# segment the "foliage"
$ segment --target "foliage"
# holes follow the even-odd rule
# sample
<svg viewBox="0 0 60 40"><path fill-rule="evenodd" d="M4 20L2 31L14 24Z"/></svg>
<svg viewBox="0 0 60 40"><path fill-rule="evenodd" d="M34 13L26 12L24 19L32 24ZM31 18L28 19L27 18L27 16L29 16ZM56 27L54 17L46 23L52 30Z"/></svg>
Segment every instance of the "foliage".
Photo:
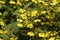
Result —
<svg viewBox="0 0 60 40"><path fill-rule="evenodd" d="M0 40L60 40L60 0L0 0Z"/></svg>

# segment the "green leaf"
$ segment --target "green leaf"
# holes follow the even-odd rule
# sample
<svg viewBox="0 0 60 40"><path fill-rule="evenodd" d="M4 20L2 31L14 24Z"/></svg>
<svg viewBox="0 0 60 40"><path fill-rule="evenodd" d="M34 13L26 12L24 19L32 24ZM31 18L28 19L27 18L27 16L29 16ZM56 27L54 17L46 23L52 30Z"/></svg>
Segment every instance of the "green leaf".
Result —
<svg viewBox="0 0 60 40"><path fill-rule="evenodd" d="M13 15L17 15L19 11L19 9L17 9L13 14Z"/></svg>
<svg viewBox="0 0 60 40"><path fill-rule="evenodd" d="M3 14L3 18L8 15L9 15L9 11L5 11Z"/></svg>
<svg viewBox="0 0 60 40"><path fill-rule="evenodd" d="M4 28L7 30L11 33L15 32L16 33L17 32L19 28L17 26L17 22L14 22L9 24Z"/></svg>
<svg viewBox="0 0 60 40"><path fill-rule="evenodd" d="M29 7L30 5L31 7L32 2L27 3L29 4L25 4L27 5L23 8L25 9Z"/></svg>

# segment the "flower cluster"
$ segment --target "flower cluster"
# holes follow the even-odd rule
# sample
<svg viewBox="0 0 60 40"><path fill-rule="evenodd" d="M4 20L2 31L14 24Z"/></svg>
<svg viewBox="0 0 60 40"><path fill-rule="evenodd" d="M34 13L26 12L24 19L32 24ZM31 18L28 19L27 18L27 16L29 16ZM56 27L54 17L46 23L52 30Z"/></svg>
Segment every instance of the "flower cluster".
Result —
<svg viewBox="0 0 60 40"><path fill-rule="evenodd" d="M23 28L26 28L26 29L28 28L31 31L28 31L27 35L29 35L29 36L38 36L39 37L45 38L46 40L54 40L58 33L54 28L54 24L57 27L57 24L55 20L56 20L56 13L59 12L59 6L58 6L60 2L56 0L50 0L50 1L49 0L31 0L32 4L31 4L33 7L28 6L28 8L26 8L25 7L23 8L23 7L19 9L18 13L19 12L18 15L17 15L18 17L17 17L18 25L17 25L18 27L23 29ZM22 1L22 2L26 2L26 1ZM46 30L47 32L44 32ZM27 2L29 2L29 0ZM34 4L35 6L33 6ZM23 3L22 4L23 5ZM33 8L33 7L35 7ZM41 30L43 30L41 31ZM47 38L49 38L47 39ZM33 5L32 5L33 4ZM59 13L58 13L59 14ZM33 29L33 30L32 30ZM31 32L32 31L32 32ZM43 31L43 32L42 32Z"/></svg>
<svg viewBox="0 0 60 40"><path fill-rule="evenodd" d="M60 0L0 0L0 40L24 40L26 37L26 40L39 40L37 39L42 40L60 40Z"/></svg>

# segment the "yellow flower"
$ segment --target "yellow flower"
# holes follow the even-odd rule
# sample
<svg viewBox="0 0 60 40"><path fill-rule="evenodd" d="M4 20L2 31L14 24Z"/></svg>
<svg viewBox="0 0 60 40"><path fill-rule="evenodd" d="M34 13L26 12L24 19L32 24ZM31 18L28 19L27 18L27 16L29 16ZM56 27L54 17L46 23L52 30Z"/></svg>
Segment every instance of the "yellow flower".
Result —
<svg viewBox="0 0 60 40"><path fill-rule="evenodd" d="M3 33L5 34L9 33L6 29Z"/></svg>
<svg viewBox="0 0 60 40"><path fill-rule="evenodd" d="M37 0L32 0L32 2L35 2Z"/></svg>
<svg viewBox="0 0 60 40"><path fill-rule="evenodd" d="M28 0L23 0L26 1L30 1Z"/></svg>
<svg viewBox="0 0 60 40"><path fill-rule="evenodd" d="M17 37L14 39L17 40L19 38Z"/></svg>
<svg viewBox="0 0 60 40"><path fill-rule="evenodd" d="M48 6L48 3L46 2L42 3L46 6Z"/></svg>
<svg viewBox="0 0 60 40"><path fill-rule="evenodd" d="M39 11L36 10L34 10L30 13L37 13Z"/></svg>
<svg viewBox="0 0 60 40"><path fill-rule="evenodd" d="M3 40L1 37L0 40Z"/></svg>
<svg viewBox="0 0 60 40"><path fill-rule="evenodd" d="M51 37L50 36L51 31L50 31L46 33L45 36L47 38Z"/></svg>
<svg viewBox="0 0 60 40"><path fill-rule="evenodd" d="M4 31L0 29L0 34L3 34L4 32Z"/></svg>
<svg viewBox="0 0 60 40"><path fill-rule="evenodd" d="M5 25L5 23L1 21L0 22L1 28L3 29Z"/></svg>
<svg viewBox="0 0 60 40"><path fill-rule="evenodd" d="M30 22L28 20L24 20L24 23L26 27L27 27L27 26Z"/></svg>
<svg viewBox="0 0 60 40"><path fill-rule="evenodd" d="M34 22L41 22L41 20L39 19L35 19Z"/></svg>
<svg viewBox="0 0 60 40"><path fill-rule="evenodd" d="M45 37L46 36L45 33L38 33L38 36L41 37Z"/></svg>
<svg viewBox="0 0 60 40"><path fill-rule="evenodd" d="M26 14L22 14L20 15L22 19L27 19L27 18Z"/></svg>
<svg viewBox="0 0 60 40"><path fill-rule="evenodd" d="M0 4L5 4L5 1L0 1Z"/></svg>
<svg viewBox="0 0 60 40"><path fill-rule="evenodd" d="M34 36L34 33L32 32L28 32L27 35L32 36Z"/></svg>
<svg viewBox="0 0 60 40"><path fill-rule="evenodd" d="M14 1L10 1L10 4L16 4L16 2Z"/></svg>
<svg viewBox="0 0 60 40"><path fill-rule="evenodd" d="M2 8L2 5L0 5L0 8Z"/></svg>
<svg viewBox="0 0 60 40"><path fill-rule="evenodd" d="M1 11L0 14L1 15L2 15Z"/></svg>
<svg viewBox="0 0 60 40"><path fill-rule="evenodd" d="M21 19L16 19L18 20L16 21L23 22L23 20Z"/></svg>
<svg viewBox="0 0 60 40"><path fill-rule="evenodd" d="M16 39L12 37L11 39L10 37L10 40L14 40Z"/></svg>
<svg viewBox="0 0 60 40"><path fill-rule="evenodd" d="M60 12L60 7L58 7L56 11L59 12Z"/></svg>
<svg viewBox="0 0 60 40"><path fill-rule="evenodd" d="M55 31L51 31L53 32L49 35L53 36L58 34L59 33Z"/></svg>
<svg viewBox="0 0 60 40"><path fill-rule="evenodd" d="M48 38L49 38L50 34L48 33L46 33L45 37Z"/></svg>
<svg viewBox="0 0 60 40"><path fill-rule="evenodd" d="M54 40L56 38L52 37L50 38L48 39L50 40Z"/></svg>
<svg viewBox="0 0 60 40"><path fill-rule="evenodd" d="M21 8L20 8L19 12L23 13L27 10L25 10Z"/></svg>
<svg viewBox="0 0 60 40"><path fill-rule="evenodd" d="M37 0L33 0L31 1L37 4L38 3Z"/></svg>
<svg viewBox="0 0 60 40"><path fill-rule="evenodd" d="M5 26L4 22L0 22L0 25Z"/></svg>
<svg viewBox="0 0 60 40"><path fill-rule="evenodd" d="M16 8L16 6L13 6L13 8Z"/></svg>
<svg viewBox="0 0 60 40"><path fill-rule="evenodd" d="M41 11L41 14L45 14L47 12L45 11Z"/></svg>
<svg viewBox="0 0 60 40"><path fill-rule="evenodd" d="M58 32L55 32L54 35L58 34Z"/></svg>
<svg viewBox="0 0 60 40"><path fill-rule="evenodd" d="M17 5L18 5L22 6L21 2L17 1Z"/></svg>
<svg viewBox="0 0 60 40"><path fill-rule="evenodd" d="M18 26L19 27L23 27L23 24L19 23Z"/></svg>
<svg viewBox="0 0 60 40"><path fill-rule="evenodd" d="M56 5L57 4L57 0L52 0L51 6L52 5Z"/></svg>
<svg viewBox="0 0 60 40"><path fill-rule="evenodd" d="M46 22L41 22L41 25L44 25L45 23Z"/></svg>
<svg viewBox="0 0 60 40"><path fill-rule="evenodd" d="M51 34L49 35L53 36L55 35Z"/></svg>
<svg viewBox="0 0 60 40"><path fill-rule="evenodd" d="M45 1L39 0L38 0L39 4L40 2L44 2Z"/></svg>
<svg viewBox="0 0 60 40"><path fill-rule="evenodd" d="M46 18L50 18L50 16L46 16Z"/></svg>
<svg viewBox="0 0 60 40"><path fill-rule="evenodd" d="M45 23L48 25L51 23L47 22Z"/></svg>
<svg viewBox="0 0 60 40"><path fill-rule="evenodd" d="M37 15L38 10L37 12L37 10L34 10L30 13L33 13L31 15L32 17Z"/></svg>
<svg viewBox="0 0 60 40"><path fill-rule="evenodd" d="M29 13L27 13L27 16L31 16L31 14Z"/></svg>
<svg viewBox="0 0 60 40"><path fill-rule="evenodd" d="M33 24L27 24L27 28L33 28Z"/></svg>

